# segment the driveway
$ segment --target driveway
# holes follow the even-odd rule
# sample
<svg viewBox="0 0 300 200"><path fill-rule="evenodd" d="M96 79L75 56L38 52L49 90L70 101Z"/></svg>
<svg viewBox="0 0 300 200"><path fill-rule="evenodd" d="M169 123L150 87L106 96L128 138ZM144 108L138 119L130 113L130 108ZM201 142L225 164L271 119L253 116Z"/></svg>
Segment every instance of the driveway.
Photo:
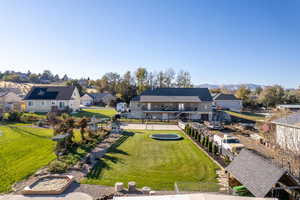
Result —
<svg viewBox="0 0 300 200"><path fill-rule="evenodd" d="M121 126L122 129L128 129L145 130L181 130L177 125L163 124L132 124L122 123Z"/></svg>

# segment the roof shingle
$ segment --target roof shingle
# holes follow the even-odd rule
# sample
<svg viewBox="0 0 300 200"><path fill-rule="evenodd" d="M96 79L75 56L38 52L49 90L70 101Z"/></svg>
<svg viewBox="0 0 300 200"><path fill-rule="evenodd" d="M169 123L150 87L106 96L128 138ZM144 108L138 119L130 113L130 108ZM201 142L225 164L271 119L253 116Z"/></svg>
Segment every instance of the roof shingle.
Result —
<svg viewBox="0 0 300 200"><path fill-rule="evenodd" d="M76 87L74 86L34 86L36 87L32 87L31 89L25 97L24 100L70 100L72 96L73 92Z"/></svg>
<svg viewBox="0 0 300 200"><path fill-rule="evenodd" d="M230 94L218 93L220 94L216 94L213 99L216 100L241 100L235 97L235 95L231 94Z"/></svg>
<svg viewBox="0 0 300 200"><path fill-rule="evenodd" d="M212 101L212 98L208 88L153 88L155 89L150 89L145 91L140 95L143 96L178 96L176 97L183 96L192 96L197 97L202 101Z"/></svg>
<svg viewBox="0 0 300 200"><path fill-rule="evenodd" d="M243 149L239 154L230 164L226 169L228 171L256 197L265 197L269 192L272 188L286 172L282 169L278 168L265 158L249 150Z"/></svg>

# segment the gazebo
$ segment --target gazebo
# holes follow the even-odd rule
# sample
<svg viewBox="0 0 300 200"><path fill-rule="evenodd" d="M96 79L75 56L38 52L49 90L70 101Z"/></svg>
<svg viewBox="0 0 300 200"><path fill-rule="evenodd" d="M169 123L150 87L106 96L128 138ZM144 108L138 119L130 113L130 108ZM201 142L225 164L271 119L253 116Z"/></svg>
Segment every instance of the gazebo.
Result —
<svg viewBox="0 0 300 200"><path fill-rule="evenodd" d="M289 199L299 199L300 195L300 187L299 183L293 176L283 169L279 168L266 158L260 155L256 152L252 150L243 149L239 154L229 165L226 169L229 174L229 186L232 188L236 186L245 186L252 195L256 197L274 197L278 198L285 197L289 197Z"/></svg>

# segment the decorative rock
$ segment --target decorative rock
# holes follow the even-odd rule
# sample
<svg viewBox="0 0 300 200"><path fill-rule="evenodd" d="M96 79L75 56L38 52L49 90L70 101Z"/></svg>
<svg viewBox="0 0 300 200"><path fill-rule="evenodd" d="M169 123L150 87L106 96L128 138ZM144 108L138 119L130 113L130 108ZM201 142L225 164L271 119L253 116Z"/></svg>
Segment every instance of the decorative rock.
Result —
<svg viewBox="0 0 300 200"><path fill-rule="evenodd" d="M142 193L147 195L150 194L151 188L146 186L142 188Z"/></svg>
<svg viewBox="0 0 300 200"><path fill-rule="evenodd" d="M124 186L125 185L121 182L117 182L116 184L115 182L115 192L119 192L123 190Z"/></svg>
<svg viewBox="0 0 300 200"><path fill-rule="evenodd" d="M156 194L156 192L155 191L151 191L150 190L149 195L151 195L151 196Z"/></svg>
<svg viewBox="0 0 300 200"><path fill-rule="evenodd" d="M136 182L132 181L130 182L128 182L128 191L129 193L134 192L136 192Z"/></svg>

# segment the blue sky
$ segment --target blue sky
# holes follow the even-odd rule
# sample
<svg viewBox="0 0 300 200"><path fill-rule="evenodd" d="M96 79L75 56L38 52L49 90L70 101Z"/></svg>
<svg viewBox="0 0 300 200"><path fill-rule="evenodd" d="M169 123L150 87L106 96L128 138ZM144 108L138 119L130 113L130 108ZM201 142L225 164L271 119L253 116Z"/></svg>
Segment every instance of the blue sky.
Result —
<svg viewBox="0 0 300 200"><path fill-rule="evenodd" d="M189 70L195 84L206 83L220 84L239 83L280 84L286 87L298 87L300 83L300 0L191 0L52 0L0 0L0 71L11 70L41 72L45 69L49 69L55 73L62 74L66 73L75 78L85 77L98 78L106 72L112 71L122 73L128 70L133 70L141 66L153 71L169 68Z"/></svg>

